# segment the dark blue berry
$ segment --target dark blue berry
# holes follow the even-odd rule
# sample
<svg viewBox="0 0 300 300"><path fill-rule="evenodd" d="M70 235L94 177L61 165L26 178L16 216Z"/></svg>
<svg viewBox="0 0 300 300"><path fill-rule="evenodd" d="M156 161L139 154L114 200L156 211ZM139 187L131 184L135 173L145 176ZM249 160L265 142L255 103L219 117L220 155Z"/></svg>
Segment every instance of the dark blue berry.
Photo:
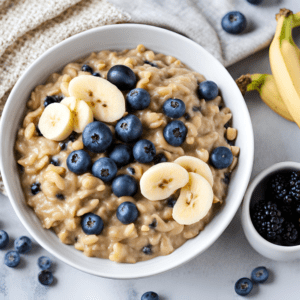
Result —
<svg viewBox="0 0 300 300"><path fill-rule="evenodd" d="M89 123L85 128L82 134L82 140L84 145L89 151L97 153L102 153L106 151L112 143L113 137L112 133L109 127L103 123L98 121L94 121L96 122Z"/></svg>
<svg viewBox="0 0 300 300"><path fill-rule="evenodd" d="M70 171L76 174L80 175L90 171L92 164L91 158L90 156L86 151L82 150L77 150L72 152L71 152L68 157L66 163L67 161L67 166Z"/></svg>
<svg viewBox="0 0 300 300"><path fill-rule="evenodd" d="M201 99L203 98L207 101L213 100L214 99L218 96L219 92L218 87L216 83L212 81L204 81L200 83L198 89L198 94Z"/></svg>
<svg viewBox="0 0 300 300"><path fill-rule="evenodd" d="M4 262L6 266L14 268L15 267L20 263L20 256L18 252L16 251L9 251L5 254L4 258Z"/></svg>
<svg viewBox="0 0 300 300"><path fill-rule="evenodd" d="M47 286L52 284L53 282L54 277L53 276L52 272L51 272L48 270L42 270L38 275L38 281L43 285L47 285Z"/></svg>
<svg viewBox="0 0 300 300"><path fill-rule="evenodd" d="M32 184L31 187L31 193L34 195L38 194L40 191L40 185L42 185L38 182L36 182Z"/></svg>
<svg viewBox="0 0 300 300"><path fill-rule="evenodd" d="M53 164L55 166L59 166L60 164L59 159L57 158L52 157L51 161L50 159L50 164Z"/></svg>
<svg viewBox="0 0 300 300"><path fill-rule="evenodd" d="M26 236L22 236L18 238L14 241L14 246L15 250L21 254L24 254L29 252L32 248L32 242L30 238Z"/></svg>
<svg viewBox="0 0 300 300"><path fill-rule="evenodd" d="M247 0L247 2L251 3L249 4L257 5L261 4L264 0Z"/></svg>
<svg viewBox="0 0 300 300"><path fill-rule="evenodd" d="M251 278L253 282L258 283L263 283L267 280L269 276L269 272L268 271L265 267L261 266L254 269L251 274Z"/></svg>
<svg viewBox="0 0 300 300"><path fill-rule="evenodd" d="M60 142L59 145L62 151L66 150L67 148L67 143L65 142Z"/></svg>
<svg viewBox="0 0 300 300"><path fill-rule="evenodd" d="M65 198L65 196L63 194L59 193L57 195L56 193L56 198L60 200L64 200Z"/></svg>
<svg viewBox="0 0 300 300"><path fill-rule="evenodd" d="M101 77L101 74L97 72L94 72L92 75L96 77Z"/></svg>
<svg viewBox="0 0 300 300"><path fill-rule="evenodd" d="M82 230L88 235L94 235L92 234L98 235L101 233L104 227L104 225L101 217L95 214L91 213L86 213L88 214L83 215L81 222Z"/></svg>
<svg viewBox="0 0 300 300"><path fill-rule="evenodd" d="M126 90L130 90L134 88L136 84L136 77L133 71L128 67L124 65L116 65L111 68L110 69L107 74L107 80L109 81L120 89L121 91Z"/></svg>
<svg viewBox="0 0 300 300"><path fill-rule="evenodd" d="M58 98L54 96L46 96L46 98L44 100L44 107L46 107L51 104L54 103L55 103L59 102Z"/></svg>
<svg viewBox="0 0 300 300"><path fill-rule="evenodd" d="M238 295L244 296L248 295L251 291L253 287L253 285L252 281L248 278L240 278L235 284L235 290Z"/></svg>
<svg viewBox="0 0 300 300"><path fill-rule="evenodd" d="M122 205L121 203L117 209L117 214L116 214L119 221L124 224L128 224L132 223L136 221L138 217L138 212L137 208L135 204L131 202L123 202Z"/></svg>
<svg viewBox="0 0 300 300"><path fill-rule="evenodd" d="M93 71L93 68L86 64L84 64L81 69L82 71L91 73L92 75Z"/></svg>
<svg viewBox="0 0 300 300"><path fill-rule="evenodd" d="M132 161L132 149L130 146L123 144L117 144L117 146L116 144L110 153L109 152L109 157L115 162L118 167L120 167L124 166L128 164Z"/></svg>
<svg viewBox="0 0 300 300"><path fill-rule="evenodd" d="M175 205L177 201L177 199L174 199L172 196L168 198L167 201L167 206L173 208Z"/></svg>
<svg viewBox="0 0 300 300"><path fill-rule="evenodd" d="M158 67L157 64L154 63L146 60L143 62L146 64L152 65L150 66L155 67L157 68Z"/></svg>
<svg viewBox="0 0 300 300"><path fill-rule="evenodd" d="M128 173L130 173L132 175L136 174L135 173L135 169L131 167L128 167L127 169Z"/></svg>
<svg viewBox="0 0 300 300"><path fill-rule="evenodd" d="M165 153L160 153L156 155L153 160L154 164L163 163L163 162L167 162L167 159L165 155L163 154Z"/></svg>
<svg viewBox="0 0 300 300"><path fill-rule="evenodd" d="M165 115L171 118L179 118L183 116L185 112L186 108L185 104L182 100L178 99L173 99L169 98L171 99L166 100L163 105L163 111Z"/></svg>
<svg viewBox="0 0 300 300"><path fill-rule="evenodd" d="M135 178L129 175L123 174L125 175L120 175L115 178L112 183L112 190L114 194L118 197L127 196L134 196L137 192L138 188L138 184Z"/></svg>
<svg viewBox="0 0 300 300"><path fill-rule="evenodd" d="M96 177L100 179L105 182L108 182L112 180L116 175L118 170L117 167L116 163L110 158L105 157L101 157L103 158L99 158L96 162L95 161L92 167L92 174Z"/></svg>
<svg viewBox="0 0 300 300"><path fill-rule="evenodd" d="M145 245L142 249L142 252L147 255L151 255L152 253L152 245L150 244L146 246Z"/></svg>
<svg viewBox="0 0 300 300"><path fill-rule="evenodd" d="M233 156L231 151L229 148L221 146L214 149L211 154L210 159L211 164L217 169L222 169L226 168L230 166L233 160Z"/></svg>
<svg viewBox="0 0 300 300"><path fill-rule="evenodd" d="M185 113L184 116L185 119L188 120L191 118L191 117L189 113Z"/></svg>
<svg viewBox="0 0 300 300"><path fill-rule="evenodd" d="M164 137L167 142L168 143L173 146L180 146L185 140L187 133L187 129L182 121L176 120L173 121L167 124L163 131L163 133Z"/></svg>
<svg viewBox="0 0 300 300"><path fill-rule="evenodd" d="M146 108L150 105L151 97L150 99L150 94L144 89L140 88L136 88L132 90L127 94L126 98L129 108L133 110L142 110Z"/></svg>
<svg viewBox="0 0 300 300"><path fill-rule="evenodd" d="M245 30L245 29L247 25L247 21L245 17L241 12L237 11L232 11L228 13L222 18L221 24L224 31L231 34L238 34Z"/></svg>
<svg viewBox="0 0 300 300"><path fill-rule="evenodd" d="M41 267L39 268L43 270L50 269L52 262L50 258L46 256L42 256L38 258L38 266Z"/></svg>
<svg viewBox="0 0 300 300"><path fill-rule="evenodd" d="M78 133L77 133L73 131L68 138L69 141L74 142L78 137Z"/></svg>
<svg viewBox="0 0 300 300"><path fill-rule="evenodd" d="M0 230L0 249L2 249L6 247L9 241L9 237L6 231L2 230Z"/></svg>
<svg viewBox="0 0 300 300"><path fill-rule="evenodd" d="M158 294L152 291L151 291L144 293L141 298L141 300L159 300L159 298Z"/></svg>
<svg viewBox="0 0 300 300"><path fill-rule="evenodd" d="M116 134L117 138L124 142L129 143L137 140L141 137L143 129L142 124L140 120L137 116L130 114L128 114L128 115L118 121L115 127Z"/></svg>
<svg viewBox="0 0 300 300"><path fill-rule="evenodd" d="M147 163L152 162L156 154L156 150L154 145L151 141L144 139L142 140L140 140L134 145L133 150L133 155L135 160L141 163Z"/></svg>

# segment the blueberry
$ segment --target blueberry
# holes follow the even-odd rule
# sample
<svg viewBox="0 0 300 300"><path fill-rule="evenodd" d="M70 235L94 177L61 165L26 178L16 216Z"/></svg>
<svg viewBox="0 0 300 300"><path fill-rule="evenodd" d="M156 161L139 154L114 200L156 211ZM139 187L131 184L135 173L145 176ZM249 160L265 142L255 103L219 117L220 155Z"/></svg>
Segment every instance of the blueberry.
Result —
<svg viewBox="0 0 300 300"><path fill-rule="evenodd" d="M251 3L249 4L258 5L260 4L264 1L262 0L247 0L247 2Z"/></svg>
<svg viewBox="0 0 300 300"><path fill-rule="evenodd" d="M133 150L133 155L135 160L141 163L147 163L152 162L156 154L156 150L154 145L151 141L144 139L142 140L140 140L134 145Z"/></svg>
<svg viewBox="0 0 300 300"><path fill-rule="evenodd" d="M126 98L129 108L133 110L142 110L146 108L150 105L151 97L150 99L150 94L144 89L140 88L136 88L132 90L127 94Z"/></svg>
<svg viewBox="0 0 300 300"><path fill-rule="evenodd" d="M57 193L56 196L56 198L60 200L64 200L65 198L65 196L63 194L59 193Z"/></svg>
<svg viewBox="0 0 300 300"><path fill-rule="evenodd" d="M173 208L175 205L177 201L178 200L174 199L172 196L168 198L167 201L167 206Z"/></svg>
<svg viewBox="0 0 300 300"><path fill-rule="evenodd" d="M218 87L216 83L212 81L204 81L200 83L198 89L198 94L201 99L203 98L207 101L215 99L218 96L219 92Z"/></svg>
<svg viewBox="0 0 300 300"><path fill-rule="evenodd" d="M44 100L44 107L46 107L51 104L54 103L55 103L59 102L58 98L54 96L46 96L46 98Z"/></svg>
<svg viewBox="0 0 300 300"><path fill-rule="evenodd" d="M99 158L96 162L95 161L92 167L92 174L100 179L105 182L109 182L110 181L116 176L117 172L117 166L115 162L110 158L105 157L101 157L103 158Z"/></svg>
<svg viewBox="0 0 300 300"><path fill-rule="evenodd" d="M261 266L254 269L251 274L251 278L253 282L258 283L263 283L267 280L269 276L269 272L268 271L265 267Z"/></svg>
<svg viewBox="0 0 300 300"><path fill-rule="evenodd" d="M111 68L110 69L107 74L107 80L109 81L120 89L121 91L126 90L130 90L134 88L136 84L136 77L133 71L128 67L124 65L116 65Z"/></svg>
<svg viewBox="0 0 300 300"><path fill-rule="evenodd" d="M129 175L123 174L125 175L120 175L115 178L112 183L112 190L114 194L118 197L127 196L134 196L137 192L138 188L138 184L135 178Z"/></svg>
<svg viewBox="0 0 300 300"><path fill-rule="evenodd" d="M244 296L248 295L251 291L253 287L253 285L252 281L248 278L240 278L235 284L235 290L238 295Z"/></svg>
<svg viewBox="0 0 300 300"><path fill-rule="evenodd" d="M228 13L222 18L221 24L224 31L231 34L238 34L245 30L246 26L247 26L247 22L245 17L241 12L237 11L232 11Z"/></svg>
<svg viewBox="0 0 300 300"><path fill-rule="evenodd" d="M60 142L59 145L62 151L66 150L67 148L67 143L63 142Z"/></svg>
<svg viewBox="0 0 300 300"><path fill-rule="evenodd" d="M53 164L55 166L59 166L60 164L59 159L57 158L52 157L51 161L50 159L50 164Z"/></svg>
<svg viewBox="0 0 300 300"><path fill-rule="evenodd" d="M31 193L34 195L38 194L40 191L40 183L38 182L36 182L32 184L31 187Z"/></svg>
<svg viewBox="0 0 300 300"><path fill-rule="evenodd" d="M185 119L188 120L191 118L191 117L189 113L185 113L184 116Z"/></svg>
<svg viewBox="0 0 300 300"><path fill-rule="evenodd" d="M151 255L152 253L152 245L150 244L146 246L145 245L142 249L142 252L147 255Z"/></svg>
<svg viewBox="0 0 300 300"><path fill-rule="evenodd" d="M159 300L159 298L158 294L152 291L151 291L144 293L141 298L141 300Z"/></svg>
<svg viewBox="0 0 300 300"><path fill-rule="evenodd" d="M210 157L211 164L217 169L222 169L226 168L230 166L233 160L233 156L231 151L229 148L221 146L222 147L218 147L213 150Z"/></svg>
<svg viewBox="0 0 300 300"><path fill-rule="evenodd" d="M106 151L111 144L113 139L113 136L111 131L109 127L103 123L98 121L94 121L96 122L89 123L85 128L82 134L82 140L84 145L89 151L97 153L102 153Z"/></svg>
<svg viewBox="0 0 300 300"><path fill-rule="evenodd" d="M79 175L83 174L87 172L91 169L92 163L91 158L87 152L83 150L78 150L71 152L68 157L66 163L67 161L67 166L70 171L74 173Z"/></svg>
<svg viewBox="0 0 300 300"><path fill-rule="evenodd" d="M153 160L154 164L162 163L163 162L167 162L167 159L165 155L163 154L165 153L160 153L156 155Z"/></svg>
<svg viewBox="0 0 300 300"><path fill-rule="evenodd" d="M18 252L16 251L9 251L5 254L4 258L4 262L6 266L14 268L15 267L20 263L20 256Z"/></svg>
<svg viewBox="0 0 300 300"><path fill-rule="evenodd" d="M141 137L143 129L142 124L140 120L137 116L130 114L128 114L128 115L119 120L116 125L115 128L117 138L124 142L128 143L131 142L135 141Z"/></svg>
<svg viewBox="0 0 300 300"><path fill-rule="evenodd" d="M41 267L39 268L43 270L50 269L52 262L50 258L46 256L42 256L38 258L38 266Z"/></svg>
<svg viewBox="0 0 300 300"><path fill-rule="evenodd" d="M94 72L92 75L96 77L101 77L101 74L97 72Z"/></svg>
<svg viewBox="0 0 300 300"><path fill-rule="evenodd" d="M163 133L164 137L167 142L168 143L173 146L180 146L185 140L187 132L187 130L183 122L178 120L175 120L167 124L163 131Z"/></svg>
<svg viewBox="0 0 300 300"><path fill-rule="evenodd" d="M42 270L38 275L38 281L43 285L51 285L53 282L53 278L54 280L53 276L52 272L51 272L48 270Z"/></svg>
<svg viewBox="0 0 300 300"><path fill-rule="evenodd" d="M156 67L157 68L158 67L157 64L154 63L147 60L145 60L144 63L147 64L151 65L152 67Z"/></svg>
<svg viewBox="0 0 300 300"><path fill-rule="evenodd" d="M9 237L6 231L2 230L0 230L0 249L2 249L6 247L9 241Z"/></svg>
<svg viewBox="0 0 300 300"><path fill-rule="evenodd" d="M130 146L123 144L117 144L117 146L116 144L110 153L109 152L109 157L115 162L118 167L121 167L128 164L132 161L132 150Z"/></svg>
<svg viewBox="0 0 300 300"><path fill-rule="evenodd" d="M73 131L68 138L69 141L73 142L78 138L78 134L77 133Z"/></svg>
<svg viewBox="0 0 300 300"><path fill-rule="evenodd" d="M117 213L116 214L119 221L124 224L128 224L132 223L136 221L138 217L138 212L137 208L135 204L131 202L123 202L122 205L121 203L117 209Z"/></svg>
<svg viewBox="0 0 300 300"><path fill-rule="evenodd" d="M21 254L24 254L29 252L32 248L32 242L30 238L26 236L22 236L18 238L14 241L14 246L15 250Z"/></svg>
<svg viewBox="0 0 300 300"><path fill-rule="evenodd" d="M82 71L91 73L92 75L93 71L93 68L86 64L84 64L81 69Z"/></svg>
<svg viewBox="0 0 300 300"><path fill-rule="evenodd" d="M163 105L163 111L165 115L171 118L179 118L183 116L185 112L186 108L185 104L182 100L178 99L174 99L170 98L171 99L166 100Z"/></svg>
<svg viewBox="0 0 300 300"><path fill-rule="evenodd" d="M94 235L92 234L98 235L101 233L104 227L104 225L101 217L95 214L91 213L86 213L88 214L83 215L81 222L82 230L88 235Z"/></svg>

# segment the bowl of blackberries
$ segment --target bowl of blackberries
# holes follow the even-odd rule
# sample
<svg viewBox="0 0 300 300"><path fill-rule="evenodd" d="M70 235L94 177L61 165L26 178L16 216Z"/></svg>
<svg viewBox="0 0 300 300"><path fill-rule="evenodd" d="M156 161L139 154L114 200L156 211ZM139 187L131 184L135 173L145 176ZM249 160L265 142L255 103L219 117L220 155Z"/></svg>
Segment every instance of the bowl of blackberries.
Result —
<svg viewBox="0 0 300 300"><path fill-rule="evenodd" d="M244 198L242 209L242 224L246 237L253 248L265 257L275 260L283 261L300 259L300 163L292 162L282 162L271 166L259 174L252 182L249 186Z"/></svg>

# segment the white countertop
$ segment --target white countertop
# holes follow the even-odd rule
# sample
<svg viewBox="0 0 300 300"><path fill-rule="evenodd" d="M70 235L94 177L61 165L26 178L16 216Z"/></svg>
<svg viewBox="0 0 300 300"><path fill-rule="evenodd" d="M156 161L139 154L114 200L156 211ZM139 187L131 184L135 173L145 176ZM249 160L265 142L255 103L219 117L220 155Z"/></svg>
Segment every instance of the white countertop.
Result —
<svg viewBox="0 0 300 300"><path fill-rule="evenodd" d="M218 299L222 300L231 299L243 299L234 292L234 282L241 277L249 277L252 269L258 266L266 266L270 271L270 277L267 283L254 287L248 299L300 299L299 292L300 262L277 262L264 258L253 250L245 238L240 221L239 211L229 226L218 240L204 253L188 263L176 269L160 275L138 280L126 280L122 281L99 278L82 272L70 267L49 254L35 243L33 250L29 254L22 257L22 261L19 267L15 269L11 269L5 266L3 262L5 250L0 250L0 299L30 299L47 300L58 299L115 300L140 300L142 294L147 291L152 290L158 293L161 300ZM260 99L257 93L252 93L245 96L253 124L255 140L255 157L252 178L264 169L275 163L288 160L300 162L300 131L296 125L285 120L271 111ZM28 234L14 212L7 197L0 195L0 229L6 230L12 239ZM250 73L265 73L270 72L268 57L268 50L264 50L233 66L228 69L234 79L243 74ZM45 287L38 283L37 276L38 272L37 259L41 255L47 255L52 258L55 263L55 283L50 287ZM300 40L300 29L297 33L298 43ZM296 5L297 0L291 1Z"/></svg>

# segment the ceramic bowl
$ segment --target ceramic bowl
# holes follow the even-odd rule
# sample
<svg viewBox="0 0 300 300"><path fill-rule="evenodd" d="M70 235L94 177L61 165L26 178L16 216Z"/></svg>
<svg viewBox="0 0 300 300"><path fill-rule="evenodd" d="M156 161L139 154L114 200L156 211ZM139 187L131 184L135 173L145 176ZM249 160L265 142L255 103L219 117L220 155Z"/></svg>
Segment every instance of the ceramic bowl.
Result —
<svg viewBox="0 0 300 300"><path fill-rule="evenodd" d="M188 261L203 252L214 243L228 225L237 211L247 187L252 169L254 152L254 146L252 126L249 114L243 98L233 79L224 67L210 54L200 46L191 40L183 36L167 30L151 26L132 24L122 24L106 26L89 30L65 40L47 51L26 70L13 89L7 102L1 119L0 142L0 165L8 196L18 216L26 228L38 243L58 258L72 266L89 273L100 276L119 279L138 278L156 274L172 269ZM207 79L215 81L218 85L226 104L231 110L233 114L233 126L238 129L238 137L236 143L241 149L238 166L233 174L225 204L223 208L197 237L190 240L170 255L158 257L151 260L134 264L117 264L106 259L88 258L71 246L62 244L58 238L52 231L43 229L39 220L32 210L26 205L21 188L13 149L17 130L24 114L25 104L35 86L43 84L51 73L59 71L68 63L76 60L89 54L94 51L107 50L123 50L127 48L134 48L139 44L143 44L151 50L176 57L192 69L205 75Z"/></svg>
<svg viewBox="0 0 300 300"><path fill-rule="evenodd" d="M271 243L264 239L256 230L251 220L250 210L256 202L264 198L264 195L269 178L274 174L281 171L300 171L300 163L292 162L282 162L273 165L265 170L255 177L255 178L251 183L245 195L242 206L242 212L241 216L243 229L247 239L251 245L257 252L266 257L273 260L280 261L288 261L298 259L300 258L300 246L282 246Z"/></svg>

